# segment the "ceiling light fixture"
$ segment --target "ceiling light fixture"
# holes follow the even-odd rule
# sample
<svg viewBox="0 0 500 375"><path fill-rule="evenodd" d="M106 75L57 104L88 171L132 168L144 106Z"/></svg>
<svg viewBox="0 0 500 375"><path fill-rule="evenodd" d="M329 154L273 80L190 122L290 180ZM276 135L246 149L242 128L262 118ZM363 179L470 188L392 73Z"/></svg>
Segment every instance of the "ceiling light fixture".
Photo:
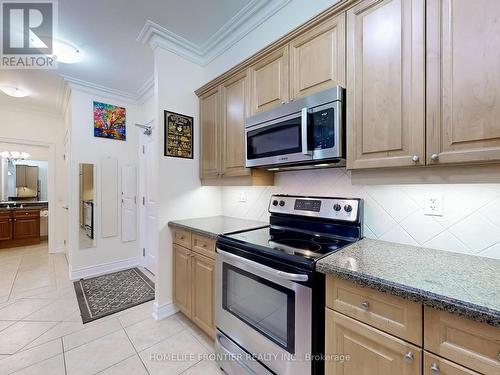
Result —
<svg viewBox="0 0 500 375"><path fill-rule="evenodd" d="M2 151L4 152L0 152L0 156L5 159L6 159L11 162L28 159L30 156L30 154L25 152L13 151Z"/></svg>
<svg viewBox="0 0 500 375"><path fill-rule="evenodd" d="M75 46L67 42L60 40L54 40L53 45L53 58L60 63L71 64L77 63L81 61L83 57L82 51Z"/></svg>
<svg viewBox="0 0 500 375"><path fill-rule="evenodd" d="M28 92L22 89L16 87L10 86L2 86L0 89L2 91L6 94L13 97L20 98L28 96Z"/></svg>

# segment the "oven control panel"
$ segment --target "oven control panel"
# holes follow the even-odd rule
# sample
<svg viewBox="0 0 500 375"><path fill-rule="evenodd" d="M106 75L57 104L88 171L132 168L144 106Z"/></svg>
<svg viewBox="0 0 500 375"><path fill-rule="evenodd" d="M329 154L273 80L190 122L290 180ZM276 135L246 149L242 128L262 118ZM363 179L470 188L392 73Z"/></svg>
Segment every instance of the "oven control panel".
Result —
<svg viewBox="0 0 500 375"><path fill-rule="evenodd" d="M307 197L283 195L273 195L270 201L269 212L272 213L323 218L349 222L354 222L358 221L361 209L361 199L343 198Z"/></svg>

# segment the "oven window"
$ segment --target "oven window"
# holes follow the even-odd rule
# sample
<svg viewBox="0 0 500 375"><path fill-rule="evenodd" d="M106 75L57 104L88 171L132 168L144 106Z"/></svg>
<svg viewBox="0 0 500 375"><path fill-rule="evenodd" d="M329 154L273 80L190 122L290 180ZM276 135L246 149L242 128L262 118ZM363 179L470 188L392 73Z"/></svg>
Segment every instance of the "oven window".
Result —
<svg viewBox="0 0 500 375"><path fill-rule="evenodd" d="M247 137L247 158L251 160L260 158L297 153L302 151L301 129L301 117L297 117L285 121L248 132Z"/></svg>
<svg viewBox="0 0 500 375"><path fill-rule="evenodd" d="M226 263L223 263L223 284L222 299L223 309L229 312L269 339L288 351L289 353L294 354L295 320L295 295L294 291Z"/></svg>

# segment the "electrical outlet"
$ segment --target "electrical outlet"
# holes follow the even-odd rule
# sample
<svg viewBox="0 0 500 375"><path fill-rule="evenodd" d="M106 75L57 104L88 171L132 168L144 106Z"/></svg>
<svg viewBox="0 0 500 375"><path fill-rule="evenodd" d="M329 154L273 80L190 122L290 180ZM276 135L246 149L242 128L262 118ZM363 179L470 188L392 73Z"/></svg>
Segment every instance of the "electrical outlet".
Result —
<svg viewBox="0 0 500 375"><path fill-rule="evenodd" d="M247 196L245 191L241 191L243 192L240 192L239 201L240 202L247 202Z"/></svg>
<svg viewBox="0 0 500 375"><path fill-rule="evenodd" d="M443 198L442 194L434 193L432 194L426 194L425 197L425 206L424 211L425 215L432 216L443 216Z"/></svg>

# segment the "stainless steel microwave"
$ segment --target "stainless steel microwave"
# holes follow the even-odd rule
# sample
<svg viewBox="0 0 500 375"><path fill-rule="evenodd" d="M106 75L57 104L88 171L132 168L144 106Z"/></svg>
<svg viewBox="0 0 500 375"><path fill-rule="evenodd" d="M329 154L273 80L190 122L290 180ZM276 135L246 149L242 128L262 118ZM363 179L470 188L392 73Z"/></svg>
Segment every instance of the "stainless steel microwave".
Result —
<svg viewBox="0 0 500 375"><path fill-rule="evenodd" d="M333 164L345 165L345 132L343 108L344 89L338 86L313 94L297 100L286 103L276 108L247 118L245 123L246 153L246 167L261 167L271 169L278 169L296 166L301 167L309 165L321 167Z"/></svg>

